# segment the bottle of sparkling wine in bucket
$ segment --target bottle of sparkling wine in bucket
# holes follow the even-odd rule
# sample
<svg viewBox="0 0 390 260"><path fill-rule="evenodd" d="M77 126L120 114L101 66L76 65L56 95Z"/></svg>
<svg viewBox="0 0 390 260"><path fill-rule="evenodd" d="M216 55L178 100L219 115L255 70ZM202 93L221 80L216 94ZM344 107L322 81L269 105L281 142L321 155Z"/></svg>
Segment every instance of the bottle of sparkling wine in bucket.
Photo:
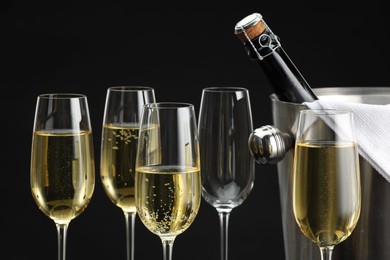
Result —
<svg viewBox="0 0 390 260"><path fill-rule="evenodd" d="M252 60L256 60L262 69L274 89L274 93L280 101L284 101L294 103L310 102L318 99L307 82L281 46L279 39L271 30L264 21L262 15L258 13L254 13L247 16L237 23L235 27L235 35L242 41L249 56Z"/></svg>

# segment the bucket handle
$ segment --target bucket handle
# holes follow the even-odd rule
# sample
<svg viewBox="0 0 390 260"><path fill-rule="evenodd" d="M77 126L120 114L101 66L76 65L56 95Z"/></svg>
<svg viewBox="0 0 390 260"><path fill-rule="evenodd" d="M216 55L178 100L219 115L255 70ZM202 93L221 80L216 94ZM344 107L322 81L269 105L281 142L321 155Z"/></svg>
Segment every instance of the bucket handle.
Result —
<svg viewBox="0 0 390 260"><path fill-rule="evenodd" d="M253 156L257 163L262 164L275 164L283 159L288 151L288 150L292 148L294 143L294 139L292 134L282 132L274 126L270 125L265 125L254 130L250 135L248 139L248 144L251 155Z"/></svg>

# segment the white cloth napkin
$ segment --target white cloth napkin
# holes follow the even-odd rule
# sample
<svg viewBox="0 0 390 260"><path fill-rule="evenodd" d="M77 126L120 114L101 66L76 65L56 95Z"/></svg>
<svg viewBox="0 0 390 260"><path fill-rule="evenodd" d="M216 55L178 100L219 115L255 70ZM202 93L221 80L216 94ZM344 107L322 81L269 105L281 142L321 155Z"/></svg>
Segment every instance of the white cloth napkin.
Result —
<svg viewBox="0 0 390 260"><path fill-rule="evenodd" d="M356 103L333 100L320 100L322 99L311 102L304 102L305 105L312 109L329 108L333 109L346 110L353 112L354 116L355 132L360 154L366 160L390 183L390 104L386 105L380 105Z"/></svg>

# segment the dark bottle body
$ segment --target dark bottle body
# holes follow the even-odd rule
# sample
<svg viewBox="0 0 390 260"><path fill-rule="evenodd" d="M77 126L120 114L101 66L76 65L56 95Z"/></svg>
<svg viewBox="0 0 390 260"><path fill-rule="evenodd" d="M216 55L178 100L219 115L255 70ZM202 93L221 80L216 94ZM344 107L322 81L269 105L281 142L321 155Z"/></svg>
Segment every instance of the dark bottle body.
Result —
<svg viewBox="0 0 390 260"><path fill-rule="evenodd" d="M250 58L257 61L273 88L277 97L281 101L296 103L310 102L317 99L311 88L302 75L282 48L278 39L266 25L262 19L261 14L253 14L248 18L252 18L252 20L246 20L244 25L239 23L236 25L235 32L242 41L247 51ZM256 29L251 31L252 28Z"/></svg>

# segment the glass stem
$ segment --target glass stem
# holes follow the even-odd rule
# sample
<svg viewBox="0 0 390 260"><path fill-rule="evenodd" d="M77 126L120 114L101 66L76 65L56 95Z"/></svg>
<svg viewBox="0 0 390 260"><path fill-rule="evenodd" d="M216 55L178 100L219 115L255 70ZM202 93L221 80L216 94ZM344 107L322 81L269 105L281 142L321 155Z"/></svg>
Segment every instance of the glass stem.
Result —
<svg viewBox="0 0 390 260"><path fill-rule="evenodd" d="M219 218L220 222L220 236L221 258L219 259L224 260L228 260L228 229L229 221L230 211L231 210L227 211L223 210L225 211L218 211Z"/></svg>
<svg viewBox="0 0 390 260"><path fill-rule="evenodd" d="M172 260L173 242L174 244L175 237L163 237L165 238L161 238L163 247L163 260Z"/></svg>
<svg viewBox="0 0 390 260"><path fill-rule="evenodd" d="M66 223L68 224L60 224L56 223L57 232L58 240L58 260L65 260L66 258L66 242L68 225L70 224Z"/></svg>
<svg viewBox="0 0 390 260"><path fill-rule="evenodd" d="M321 260L332 260L332 255L334 246L320 246L321 258Z"/></svg>
<svg viewBox="0 0 390 260"><path fill-rule="evenodd" d="M126 242L127 256L127 260L134 260L134 252L135 226L135 222L136 212L124 212L126 225Z"/></svg>

